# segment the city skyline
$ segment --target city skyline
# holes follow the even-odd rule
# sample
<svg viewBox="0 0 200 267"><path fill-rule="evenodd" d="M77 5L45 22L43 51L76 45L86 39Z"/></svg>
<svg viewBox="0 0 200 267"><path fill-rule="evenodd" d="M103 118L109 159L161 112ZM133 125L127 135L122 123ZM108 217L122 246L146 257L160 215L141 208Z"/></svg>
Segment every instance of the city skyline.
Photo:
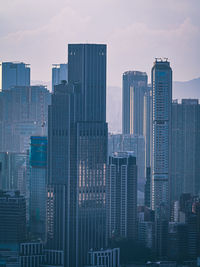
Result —
<svg viewBox="0 0 200 267"><path fill-rule="evenodd" d="M199 18L200 0L64 0L10 0L2 2L0 10L0 197L0 267L160 267L200 267L200 84L200 22Z"/></svg>
<svg viewBox="0 0 200 267"><path fill-rule="evenodd" d="M123 107L129 109L122 111L124 120L130 123L128 131L124 129L122 134L108 134L108 124L106 120L106 92L107 46L100 44L68 44L68 70L61 78L60 73L62 64L56 66L56 70L52 72L52 79L56 84L52 93L48 92L45 86L25 86L17 84L18 79L11 83L13 76L7 74L0 96L2 111L0 126L2 149L0 164L0 216L4 216L0 231L6 233L0 243L0 255L6 263L15 260L15 267L27 267L37 261L36 267L52 266L69 267L83 267L112 266L108 263L114 257L112 267L120 267L120 263L146 262L147 267L149 260L174 261L173 265L168 261L165 267L177 267L179 261L190 260L195 267L195 259L200 256L200 193L192 186L187 186L188 178L181 181L185 184L173 201L170 197L174 188L179 187L179 179L174 178L171 182L171 170L172 150L183 146L185 140L178 137L180 141L179 146L173 143L171 138L172 120L176 124L176 113L172 113L172 82L172 73L171 62L166 58L155 58L152 69L151 83L153 87L147 86L147 73L134 70L123 74ZM187 110L190 118L186 120L181 135L188 135L186 128L190 127L191 139L185 147L184 158L194 150L193 141L198 138L199 118L192 108ZM11 206L7 209L8 203L16 202L23 198L24 206L19 206L16 216L17 227L24 227L24 239L14 241L15 247L10 243L12 237L17 236L17 230L13 230L13 235L7 235L9 216L15 216ZM198 154L194 154L193 163L187 159L187 169L179 169L177 177L187 175L189 169L198 173ZM199 103L196 99L183 99L181 103ZM39 130L30 131L29 123L39 126ZM199 185L197 174L193 179L194 184ZM199 150L199 142L197 140L195 152ZM23 142L18 149L13 146L21 144L17 140ZM48 135L41 137L38 131ZM119 118L112 110L113 117ZM9 147L10 152L5 148L5 144ZM193 129L197 130L192 137ZM174 128L178 134L179 129ZM22 218L24 223L20 226ZM178 247L174 251L173 246ZM94 265L96 257L97 265ZM18 174L13 176L14 171Z"/></svg>

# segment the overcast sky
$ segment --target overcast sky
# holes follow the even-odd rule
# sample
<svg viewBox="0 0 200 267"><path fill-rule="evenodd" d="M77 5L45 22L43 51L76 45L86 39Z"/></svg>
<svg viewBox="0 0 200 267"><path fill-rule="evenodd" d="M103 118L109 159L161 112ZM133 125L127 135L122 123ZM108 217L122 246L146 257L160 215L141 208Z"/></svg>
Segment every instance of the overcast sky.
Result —
<svg viewBox="0 0 200 267"><path fill-rule="evenodd" d="M51 65L54 63L60 63L67 62L67 43L106 43L108 46L108 85L112 85L121 86L121 77L123 72L129 70L136 70L145 71L149 74L155 57L169 57L173 71L174 80L182 81L192 79L200 76L200 0L0 0L0 61L23 61L31 64L31 68L32 80L36 80L51 81Z"/></svg>

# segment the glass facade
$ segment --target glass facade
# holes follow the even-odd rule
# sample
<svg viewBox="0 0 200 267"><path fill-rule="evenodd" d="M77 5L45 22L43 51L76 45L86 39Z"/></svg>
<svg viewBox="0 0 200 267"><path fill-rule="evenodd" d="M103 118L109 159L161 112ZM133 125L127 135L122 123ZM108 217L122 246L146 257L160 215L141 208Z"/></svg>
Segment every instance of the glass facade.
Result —
<svg viewBox="0 0 200 267"><path fill-rule="evenodd" d="M54 86L60 84L61 84L61 82L65 80L66 81L68 81L68 64L54 64L52 68L52 91L54 91Z"/></svg>
<svg viewBox="0 0 200 267"><path fill-rule="evenodd" d="M87 262L88 252L89 248L100 249L105 246L106 229L105 216L106 212L105 201L105 187L107 155L107 137L108 133L106 119L106 45L88 44L70 44L68 47L68 84L63 83L59 85L55 86L52 98L52 103L49 107L48 134L48 184L47 209L47 244L49 249L58 249L63 251L65 266L82 266Z"/></svg>
<svg viewBox="0 0 200 267"><path fill-rule="evenodd" d="M44 240L45 236L46 212L46 181L47 159L47 137L43 136L31 136L30 161L30 227L31 235L35 238L41 238Z"/></svg>
<svg viewBox="0 0 200 267"><path fill-rule="evenodd" d="M147 75L145 72L133 71L128 71L123 73L123 79L122 102L122 130L123 134L128 134L143 135L143 119L144 99L144 95L147 88Z"/></svg>
<svg viewBox="0 0 200 267"><path fill-rule="evenodd" d="M45 86L18 86L0 93L1 116L0 119L0 151L17 152L21 152L25 153L29 148L30 140L30 136L35 135L43 135L47 134L47 126L48 106L50 103L50 93Z"/></svg>
<svg viewBox="0 0 200 267"><path fill-rule="evenodd" d="M171 139L171 114L172 92L172 72L170 64L167 60L157 60L157 58L152 69L152 164L152 208L155 210L160 210L161 205L166 208L164 210L169 210L169 189L170 167Z"/></svg>
<svg viewBox="0 0 200 267"><path fill-rule="evenodd" d="M0 62L0 91L7 90L15 86L30 86L30 69L29 65L21 62L17 63L13 62Z"/></svg>

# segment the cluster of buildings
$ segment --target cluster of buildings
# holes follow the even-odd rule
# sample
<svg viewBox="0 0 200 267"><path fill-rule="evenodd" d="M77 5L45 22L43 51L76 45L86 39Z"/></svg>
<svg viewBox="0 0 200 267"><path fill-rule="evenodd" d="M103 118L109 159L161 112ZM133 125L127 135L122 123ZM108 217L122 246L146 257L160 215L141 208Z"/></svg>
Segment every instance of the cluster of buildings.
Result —
<svg viewBox="0 0 200 267"><path fill-rule="evenodd" d="M108 133L108 125L106 121L106 67L107 49L105 44L68 44L68 64L54 64L52 70L52 93L43 85L34 86L30 85L30 66L24 63L4 62L0 64L0 233L0 267L81 267L88 266L115 267L134 262L134 252L141 248L139 261L147 266L197 266L197 259L200 255L200 154L200 106L197 99L183 99L181 103L176 100L172 101L172 71L168 59L156 59L152 68L150 86L146 72L134 71L127 71L123 73L122 104L122 134Z"/></svg>

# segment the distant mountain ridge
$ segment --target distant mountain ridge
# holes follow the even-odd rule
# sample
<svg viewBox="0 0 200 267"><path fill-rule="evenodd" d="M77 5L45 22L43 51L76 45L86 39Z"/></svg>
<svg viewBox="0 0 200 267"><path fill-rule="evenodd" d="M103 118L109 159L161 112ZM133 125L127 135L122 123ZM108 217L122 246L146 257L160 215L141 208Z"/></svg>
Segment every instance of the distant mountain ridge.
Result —
<svg viewBox="0 0 200 267"><path fill-rule="evenodd" d="M195 79L183 82L176 82L176 80L173 84L173 99L180 99L178 100L185 98L196 98L200 99L200 77Z"/></svg>
<svg viewBox="0 0 200 267"><path fill-rule="evenodd" d="M120 87L108 86L107 91L107 120L109 124L109 130L112 132L121 132L122 118L122 90ZM173 95L173 99L178 99L179 101L184 98L195 98L200 99L200 77L195 79L183 82L181 82L177 81L173 82L173 89L172 87Z"/></svg>
<svg viewBox="0 0 200 267"><path fill-rule="evenodd" d="M120 87L114 86L108 86L107 89L107 121L109 124L109 131L114 132L121 132L122 118L122 90ZM178 99L179 101L184 98L195 98L200 99L200 77L195 79L183 82L181 82L177 81L173 82L173 99ZM31 81L32 86L33 85L38 84L47 85L48 89L51 89L51 82L35 81Z"/></svg>

